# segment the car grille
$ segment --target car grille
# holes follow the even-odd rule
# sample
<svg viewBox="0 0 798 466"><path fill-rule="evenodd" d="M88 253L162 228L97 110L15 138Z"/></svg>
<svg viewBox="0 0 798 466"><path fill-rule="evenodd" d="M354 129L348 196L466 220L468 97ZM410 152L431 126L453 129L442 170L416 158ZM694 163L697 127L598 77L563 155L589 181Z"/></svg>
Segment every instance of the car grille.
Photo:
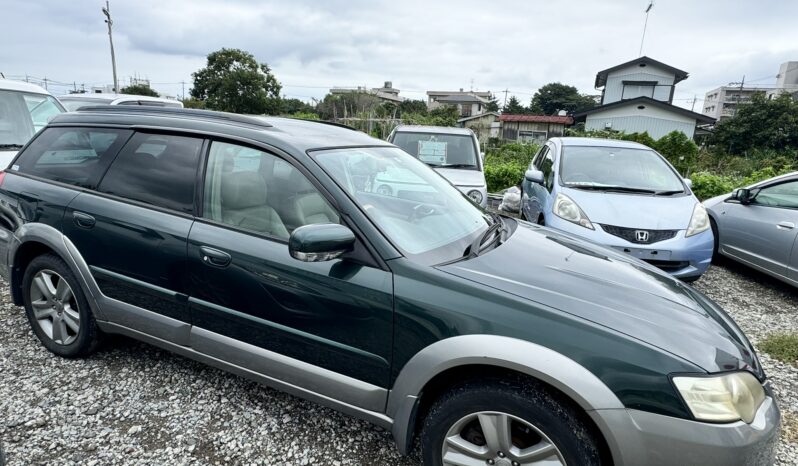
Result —
<svg viewBox="0 0 798 466"><path fill-rule="evenodd" d="M674 238L679 230L648 230L622 227L610 225L601 225L601 228L608 233L626 240L632 243L641 244L652 244L661 241ZM639 232L646 233L639 236L646 238L642 239L638 236Z"/></svg>
<svg viewBox="0 0 798 466"><path fill-rule="evenodd" d="M690 262L686 261L677 261L655 260L643 260L647 263L656 267L666 272L675 272L688 266Z"/></svg>

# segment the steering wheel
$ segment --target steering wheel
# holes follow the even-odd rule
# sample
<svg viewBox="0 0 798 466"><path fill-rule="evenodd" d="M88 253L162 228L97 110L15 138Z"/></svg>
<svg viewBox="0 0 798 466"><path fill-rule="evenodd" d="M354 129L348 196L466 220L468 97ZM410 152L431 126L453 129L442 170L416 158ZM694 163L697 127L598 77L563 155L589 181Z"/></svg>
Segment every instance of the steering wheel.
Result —
<svg viewBox="0 0 798 466"><path fill-rule="evenodd" d="M420 219L434 214L437 212L433 206L426 204L421 203L413 207L411 213L408 217L408 221L412 223Z"/></svg>

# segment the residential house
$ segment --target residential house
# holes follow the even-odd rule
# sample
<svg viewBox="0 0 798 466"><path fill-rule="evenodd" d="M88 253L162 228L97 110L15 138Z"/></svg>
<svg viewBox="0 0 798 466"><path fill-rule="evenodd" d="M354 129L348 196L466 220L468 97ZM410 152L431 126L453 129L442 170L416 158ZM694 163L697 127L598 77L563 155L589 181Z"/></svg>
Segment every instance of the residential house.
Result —
<svg viewBox="0 0 798 466"><path fill-rule="evenodd" d="M489 138L499 138L501 123L499 120L500 116L498 112L485 112L480 114L464 117L457 120L458 126L471 129L476 135L481 144L487 143Z"/></svg>
<svg viewBox="0 0 798 466"><path fill-rule="evenodd" d="M530 142L543 143L549 138L563 136L565 127L573 124L574 120L571 116L559 115L532 115L502 114L499 118L501 125L502 139L523 142Z"/></svg>
<svg viewBox="0 0 798 466"><path fill-rule="evenodd" d="M638 132L646 132L656 140L673 131L680 131L692 138L698 125L711 124L715 122L715 118L672 105L675 85L688 77L689 73L644 56L601 71L596 76L595 87L602 90L601 105L574 116L576 121L584 121L586 130L611 130L629 133Z"/></svg>
<svg viewBox="0 0 798 466"><path fill-rule="evenodd" d="M703 114L713 118L719 121L725 119L732 117L736 112L738 104L750 101L752 95L756 92L770 93L775 90L772 88L748 87L726 86L722 86L706 93L703 106Z"/></svg>
<svg viewBox="0 0 798 466"><path fill-rule="evenodd" d="M427 106L430 111L443 105L451 105L457 107L460 117L467 117L484 113L491 97L490 91L470 91L464 92L461 87L460 91L427 91Z"/></svg>
<svg viewBox="0 0 798 466"><path fill-rule="evenodd" d="M405 99L399 96L400 90L392 87L392 81L385 81L383 87L377 88L368 88L363 86L359 86L356 88L343 88L339 87L331 88L329 92L334 95L348 94L353 93L363 93L375 96L381 100L397 103L401 102Z"/></svg>

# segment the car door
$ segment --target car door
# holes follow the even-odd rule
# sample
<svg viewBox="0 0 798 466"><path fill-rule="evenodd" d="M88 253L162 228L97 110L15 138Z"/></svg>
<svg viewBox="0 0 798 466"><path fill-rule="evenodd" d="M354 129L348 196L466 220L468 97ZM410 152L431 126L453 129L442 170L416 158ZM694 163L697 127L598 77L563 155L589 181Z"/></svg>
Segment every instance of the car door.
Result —
<svg viewBox="0 0 798 466"><path fill-rule="evenodd" d="M186 344L190 319L187 303L186 272L186 243L193 221L195 188L204 139L180 135L139 132L133 135L110 166L96 190L81 193L67 207L64 219L64 232L81 253L102 293L111 300L103 309L104 315L115 323L146 332L152 335Z"/></svg>
<svg viewBox="0 0 798 466"><path fill-rule="evenodd" d="M751 193L755 196L747 206L730 198L722 207L719 224L722 252L755 266L784 277L788 277L788 268L794 270L796 266L790 263L798 230L798 180L792 180L767 186Z"/></svg>
<svg viewBox="0 0 798 466"><path fill-rule="evenodd" d="M533 163L533 169L543 172L544 184L534 183L524 179L525 186L524 192L528 194L527 211L525 214L530 221L534 222L545 217L546 211L546 207L549 203L550 193L553 186L554 172L554 149L551 145L545 144Z"/></svg>
<svg viewBox="0 0 798 466"><path fill-rule="evenodd" d="M210 146L204 185L202 218L197 220L189 236L190 307L193 321L192 344L198 351L306 388L370 409L382 409L384 391L388 383L391 356L393 309L391 272L345 259L322 262L302 262L289 256L287 241L293 229L312 223L340 223L339 214L317 187L298 167L271 153L237 144L215 141ZM349 390L329 394L331 373L338 380L350 380ZM241 343L247 350L229 351Z"/></svg>

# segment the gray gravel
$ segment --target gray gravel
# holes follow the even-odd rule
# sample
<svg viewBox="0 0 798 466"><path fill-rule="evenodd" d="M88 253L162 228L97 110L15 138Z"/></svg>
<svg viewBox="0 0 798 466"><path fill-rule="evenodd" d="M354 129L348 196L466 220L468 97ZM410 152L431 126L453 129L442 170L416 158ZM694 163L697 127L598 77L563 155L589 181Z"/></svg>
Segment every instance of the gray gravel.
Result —
<svg viewBox="0 0 798 466"><path fill-rule="evenodd" d="M66 360L53 356L40 345L30 329L22 309L10 304L6 283L0 282L0 437L11 464L105 465L128 464L231 464L418 465L418 459L399 457L388 433L372 425L129 339L115 338L92 357L84 360ZM773 330L798 330L798 291L741 268L730 266L714 267L696 286L727 308L754 342ZM791 423L798 419L798 369L759 355L772 380L783 412ZM779 449L779 465L798 465L798 443L788 443L786 434Z"/></svg>

